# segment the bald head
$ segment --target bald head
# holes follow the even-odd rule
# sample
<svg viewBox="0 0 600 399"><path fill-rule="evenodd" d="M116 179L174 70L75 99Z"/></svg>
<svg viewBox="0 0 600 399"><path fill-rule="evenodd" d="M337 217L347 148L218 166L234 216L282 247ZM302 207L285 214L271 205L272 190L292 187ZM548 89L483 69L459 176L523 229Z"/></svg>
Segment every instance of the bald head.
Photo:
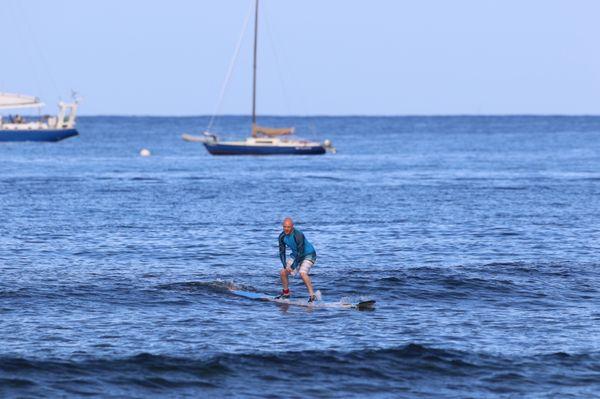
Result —
<svg viewBox="0 0 600 399"><path fill-rule="evenodd" d="M283 225L282 223L284 233L287 235L289 235L292 231L294 226L293 221L291 218L287 217L283 220Z"/></svg>

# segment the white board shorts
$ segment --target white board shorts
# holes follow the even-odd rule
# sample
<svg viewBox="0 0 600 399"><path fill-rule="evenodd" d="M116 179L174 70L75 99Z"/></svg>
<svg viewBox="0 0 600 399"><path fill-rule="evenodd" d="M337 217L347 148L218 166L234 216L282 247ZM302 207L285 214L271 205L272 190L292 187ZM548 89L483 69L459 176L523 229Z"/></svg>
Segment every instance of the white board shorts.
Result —
<svg viewBox="0 0 600 399"><path fill-rule="evenodd" d="M297 274L298 273L304 273L309 274L310 270L314 265L316 261L310 260L311 259L306 259L301 262L301 264L296 269L292 270L291 275L293 276ZM286 264L290 268L294 261L294 259L287 259Z"/></svg>

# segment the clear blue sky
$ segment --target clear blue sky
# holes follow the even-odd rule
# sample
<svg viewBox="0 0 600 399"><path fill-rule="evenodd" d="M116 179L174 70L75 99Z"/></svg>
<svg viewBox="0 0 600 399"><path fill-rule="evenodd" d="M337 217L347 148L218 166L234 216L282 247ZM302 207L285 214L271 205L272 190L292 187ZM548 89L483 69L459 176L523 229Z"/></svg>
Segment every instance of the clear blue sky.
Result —
<svg viewBox="0 0 600 399"><path fill-rule="evenodd" d="M259 112L263 114L338 115L473 114L600 114L600 0L587 0L262 0L259 60ZM84 98L81 114L204 115L213 113L224 76L252 0L85 0L4 0L0 10L2 46L0 69L0 90L38 95L53 107L58 96L67 97L71 88L78 90ZM251 70L251 31L246 35L234 75L221 110L227 114L247 114L250 110Z"/></svg>

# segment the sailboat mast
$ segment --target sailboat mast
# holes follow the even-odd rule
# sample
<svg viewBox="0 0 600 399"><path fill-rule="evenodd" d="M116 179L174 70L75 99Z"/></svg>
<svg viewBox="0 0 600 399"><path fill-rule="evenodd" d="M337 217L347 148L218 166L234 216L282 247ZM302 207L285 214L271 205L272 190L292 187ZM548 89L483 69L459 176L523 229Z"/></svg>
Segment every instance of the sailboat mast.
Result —
<svg viewBox="0 0 600 399"><path fill-rule="evenodd" d="M258 22L258 12L259 0L256 0L255 11L255 16L254 39L254 43L253 66L253 88L252 111L252 122L254 126L256 123L256 82L257 60L257 44Z"/></svg>

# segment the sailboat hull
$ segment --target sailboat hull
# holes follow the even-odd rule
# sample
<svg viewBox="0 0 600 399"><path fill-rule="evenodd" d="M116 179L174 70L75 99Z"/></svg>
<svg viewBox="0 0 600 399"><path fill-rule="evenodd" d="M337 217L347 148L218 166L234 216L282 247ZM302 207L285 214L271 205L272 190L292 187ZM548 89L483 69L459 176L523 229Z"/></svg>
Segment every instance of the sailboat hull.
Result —
<svg viewBox="0 0 600 399"><path fill-rule="evenodd" d="M78 135L78 131L75 129L26 129L4 130L0 129L0 142L55 142Z"/></svg>
<svg viewBox="0 0 600 399"><path fill-rule="evenodd" d="M210 154L215 155L320 155L325 154L326 150L322 145L282 146L272 146L267 145L263 146L257 145L230 144L226 143L204 143L204 145Z"/></svg>
<svg viewBox="0 0 600 399"><path fill-rule="evenodd" d="M294 128L277 128L261 126L257 124L256 112L257 86L257 52L258 12L259 0L255 0L254 46L253 59L252 114L252 137L248 137L245 141L231 141L225 142L219 141L217 136L209 132L212 124L212 117L208 129L204 133L206 138L203 144L209 153L213 155L321 155L326 153L325 143L321 144L313 141L289 139L290 138L283 139L278 136L287 136L294 133ZM230 74L228 73L226 83L227 84ZM183 139L190 139L189 134Z"/></svg>

